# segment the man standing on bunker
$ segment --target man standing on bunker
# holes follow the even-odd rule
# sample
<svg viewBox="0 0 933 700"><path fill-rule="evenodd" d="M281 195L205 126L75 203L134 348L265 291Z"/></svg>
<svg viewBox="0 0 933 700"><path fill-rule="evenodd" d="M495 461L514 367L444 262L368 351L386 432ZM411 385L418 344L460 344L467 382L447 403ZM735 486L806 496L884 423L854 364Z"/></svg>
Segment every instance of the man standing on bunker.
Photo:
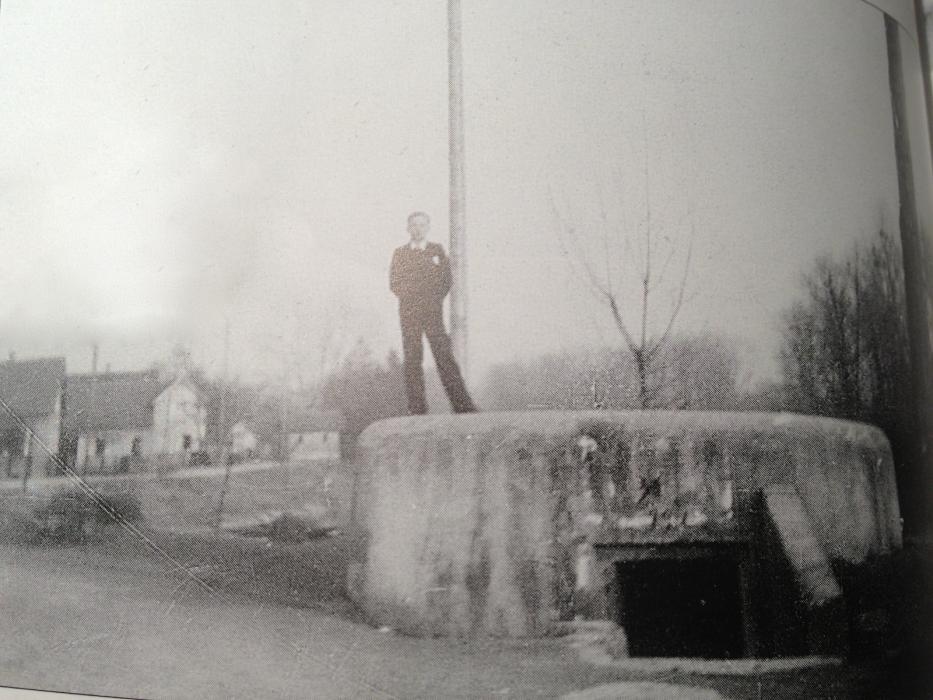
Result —
<svg viewBox="0 0 933 700"><path fill-rule="evenodd" d="M405 379L409 414L418 415L427 413L423 369L423 336L427 336L443 386L455 413L467 413L476 411L452 352L451 343L443 322L443 301L452 286L452 276L448 259L442 245L427 241L431 218L424 212L415 212L409 215L407 225L411 241L395 250L390 267L390 289L399 298L399 311L403 345Z"/></svg>

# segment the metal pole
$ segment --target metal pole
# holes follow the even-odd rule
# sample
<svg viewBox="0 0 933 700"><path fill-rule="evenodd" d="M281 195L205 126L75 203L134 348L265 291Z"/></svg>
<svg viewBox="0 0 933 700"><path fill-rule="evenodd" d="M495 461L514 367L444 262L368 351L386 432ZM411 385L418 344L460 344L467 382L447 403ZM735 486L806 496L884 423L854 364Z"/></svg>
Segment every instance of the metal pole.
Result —
<svg viewBox="0 0 933 700"><path fill-rule="evenodd" d="M280 463L287 469L290 454L290 438L289 425L290 405L291 398L290 394L289 371L287 359L283 372L283 381L280 410L281 429L280 436Z"/></svg>
<svg viewBox="0 0 933 700"><path fill-rule="evenodd" d="M90 454L90 442L93 438L96 446L96 433L92 435L86 428L90 424L96 420L96 388L98 367L99 351L99 346L96 341L92 344L91 379L90 399L88 408L82 416L81 423L84 434L84 449L83 460L79 469L77 470L79 474L84 474L87 468Z"/></svg>
<svg viewBox="0 0 933 700"><path fill-rule="evenodd" d="M888 56L889 81L894 129L894 140L899 196L899 223L903 262L908 338L911 363L911 383L904 391L912 391L915 416L915 445L906 482L900 485L901 492L909 495L911 502L902 504L907 534L923 533L929 525L927 519L929 512L926 500L933 468L933 425L931 419L930 402L933 398L930 363L931 353L926 283L923 267L923 251L916 199L907 116L906 92L901 55L900 27L893 18L885 13L884 18Z"/></svg>
<svg viewBox="0 0 933 700"><path fill-rule="evenodd" d="M460 0L448 0L449 133L449 176L450 258L453 281L450 297L450 319L453 350L465 379L468 375L467 298L467 275L466 252L464 143L463 102L463 79Z"/></svg>
<svg viewBox="0 0 933 700"><path fill-rule="evenodd" d="M931 75L930 49L929 42L929 21L930 15L924 11L924 0L915 0L915 11L917 27L917 32L921 63L925 102L927 110L927 122L930 145L933 149L933 75Z"/></svg>
<svg viewBox="0 0 933 700"><path fill-rule="evenodd" d="M219 531L222 523L225 499L229 486L231 467L227 451L227 440L228 436L226 411L228 376L230 324L229 318L225 319L222 380L217 429L217 437L218 441L216 453L216 457L224 467L224 475L215 516L215 531Z"/></svg>
<svg viewBox="0 0 933 700"><path fill-rule="evenodd" d="M22 492L26 494L28 481L30 476L32 459L32 432L28 428L25 432L25 443L23 463L22 466Z"/></svg>

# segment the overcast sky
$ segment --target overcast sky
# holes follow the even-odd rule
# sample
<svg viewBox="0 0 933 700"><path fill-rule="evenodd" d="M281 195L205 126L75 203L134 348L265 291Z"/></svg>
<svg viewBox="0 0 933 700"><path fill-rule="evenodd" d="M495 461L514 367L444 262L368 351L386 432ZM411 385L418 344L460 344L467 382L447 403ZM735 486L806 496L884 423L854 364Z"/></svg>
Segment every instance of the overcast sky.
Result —
<svg viewBox="0 0 933 700"><path fill-rule="evenodd" d="M101 345L101 362L120 370L142 367L183 341L208 371L219 371L225 317L231 322L231 370L247 378L271 378L293 357L312 367L325 326L347 338L361 336L380 354L399 345L395 304L386 285L391 249L405 241L405 216L416 208L433 214L434 239L447 244L447 118L446 9L439 0L368 2L103 1L70 3L3 0L0 29L0 353L67 354L70 372L89 370L91 341ZM626 231L644 230L650 203L652 228L682 252L694 236L689 302L678 329L725 333L735 338L758 377L774 375L780 315L798 292L800 276L820 254L838 254L883 226L895 232L897 196L883 23L879 11L855 0L711 0L696 2L541 0L463 0L471 362L475 382L493 362L560 349L620 342L606 316L574 276L560 245L552 203L584 232L596 231L599 201Z"/></svg>

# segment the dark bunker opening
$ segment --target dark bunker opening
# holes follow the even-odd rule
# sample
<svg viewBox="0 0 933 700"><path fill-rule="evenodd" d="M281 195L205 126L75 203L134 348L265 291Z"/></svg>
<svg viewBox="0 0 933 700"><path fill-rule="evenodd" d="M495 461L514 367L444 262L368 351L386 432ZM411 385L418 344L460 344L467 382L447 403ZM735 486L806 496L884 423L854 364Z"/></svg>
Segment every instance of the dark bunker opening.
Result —
<svg viewBox="0 0 933 700"><path fill-rule="evenodd" d="M630 656L721 658L736 658L744 656L742 607L739 568L736 559L727 557L703 557L687 559L662 558L616 562L617 620L626 633Z"/></svg>

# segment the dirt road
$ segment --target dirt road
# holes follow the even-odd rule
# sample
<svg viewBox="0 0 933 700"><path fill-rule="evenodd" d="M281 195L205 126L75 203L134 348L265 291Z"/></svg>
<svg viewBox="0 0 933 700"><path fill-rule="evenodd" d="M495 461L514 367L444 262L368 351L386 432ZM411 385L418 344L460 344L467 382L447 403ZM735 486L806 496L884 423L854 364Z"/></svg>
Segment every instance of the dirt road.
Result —
<svg viewBox="0 0 933 700"><path fill-rule="evenodd" d="M139 549L98 545L64 547L0 545L0 684L33 688L145 698L354 698L553 697L603 683L640 678L582 663L562 641L458 643L454 641L413 639L374 629L320 609L272 604L254 596L214 594L202 589L161 560ZM725 697L799 697L805 682L809 697L847 697L854 677L836 671L836 676L769 678L759 679L647 678L698 687L713 687Z"/></svg>

